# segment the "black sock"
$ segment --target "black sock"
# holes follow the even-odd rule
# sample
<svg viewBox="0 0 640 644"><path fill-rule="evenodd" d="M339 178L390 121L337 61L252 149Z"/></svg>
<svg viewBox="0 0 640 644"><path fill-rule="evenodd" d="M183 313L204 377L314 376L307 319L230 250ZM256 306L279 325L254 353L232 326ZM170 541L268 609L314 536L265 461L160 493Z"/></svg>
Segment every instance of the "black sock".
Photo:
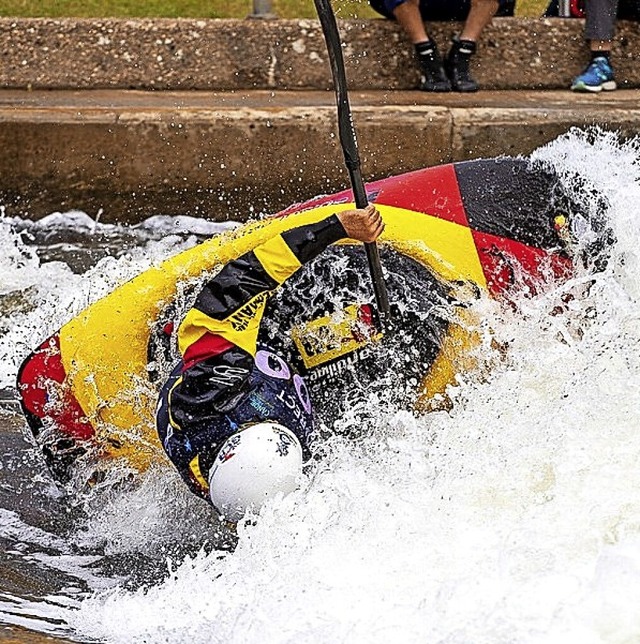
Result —
<svg viewBox="0 0 640 644"><path fill-rule="evenodd" d="M468 56L475 54L476 50L476 45L475 41L454 39L453 42L453 46L457 49L459 53Z"/></svg>
<svg viewBox="0 0 640 644"><path fill-rule="evenodd" d="M436 44L433 40L429 39L427 41L415 44L414 46L417 57L420 59L423 57L431 57L431 56L436 48Z"/></svg>
<svg viewBox="0 0 640 644"><path fill-rule="evenodd" d="M610 58L610 51L591 51L591 59L592 61L597 58L606 58L608 61Z"/></svg>

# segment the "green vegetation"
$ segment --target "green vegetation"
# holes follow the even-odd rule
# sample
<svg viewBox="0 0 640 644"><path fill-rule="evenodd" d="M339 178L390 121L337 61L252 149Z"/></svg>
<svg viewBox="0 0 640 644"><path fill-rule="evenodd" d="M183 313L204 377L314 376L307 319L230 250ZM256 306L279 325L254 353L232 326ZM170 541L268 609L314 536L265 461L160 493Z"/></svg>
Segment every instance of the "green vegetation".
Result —
<svg viewBox="0 0 640 644"><path fill-rule="evenodd" d="M253 0L5 0L0 3L0 16L15 17L85 17L89 18L112 17L131 17L244 18L252 12ZM272 0L273 11L281 18L312 18L316 17L313 0ZM378 16L369 7L366 0L335 0L334 7L336 14L339 18L362 18ZM547 5L547 0L517 0L517 15L536 17L541 15Z"/></svg>

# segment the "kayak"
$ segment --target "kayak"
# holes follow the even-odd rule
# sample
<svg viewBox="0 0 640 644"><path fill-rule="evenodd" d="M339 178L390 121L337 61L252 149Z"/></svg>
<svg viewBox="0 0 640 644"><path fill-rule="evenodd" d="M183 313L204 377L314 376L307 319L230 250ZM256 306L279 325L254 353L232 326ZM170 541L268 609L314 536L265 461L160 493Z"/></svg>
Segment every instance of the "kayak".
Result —
<svg viewBox="0 0 640 644"><path fill-rule="evenodd" d="M216 236L151 268L121 286L68 321L59 331L42 342L22 363L17 381L22 407L34 436L45 452L53 437L64 447L65 438L70 446L89 446L99 459L122 458L133 469L142 471L164 456L154 428L154 413L163 372L158 366L158 336L164 337L165 348L171 345L179 302L216 269L284 230L323 219L330 214L354 207L351 190L299 203L272 217L248 223L232 231ZM375 203L385 222L385 232L379 241L381 248L420 267L423 274L459 301L461 293L485 292L492 297L505 297L523 277L531 283L568 276L573 269L564 234L572 213L558 207L559 181L550 168L522 159L504 157L457 163L418 170L369 183L366 187L369 203ZM474 340L464 324L447 324L423 373L420 391L423 405L442 397ZM465 316L465 306L458 306L457 315ZM337 374L335 363L327 373ZM356 246L345 241L342 246Z"/></svg>

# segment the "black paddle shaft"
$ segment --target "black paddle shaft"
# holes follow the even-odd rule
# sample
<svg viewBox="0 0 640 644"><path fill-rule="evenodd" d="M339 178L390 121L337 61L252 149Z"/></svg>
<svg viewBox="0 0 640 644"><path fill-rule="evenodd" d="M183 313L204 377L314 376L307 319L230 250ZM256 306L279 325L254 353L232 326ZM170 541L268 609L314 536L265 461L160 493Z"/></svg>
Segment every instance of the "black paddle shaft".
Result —
<svg viewBox="0 0 640 644"><path fill-rule="evenodd" d="M356 208L364 208L369 204L362 176L355 129L349 102L341 41L334 13L329 0L314 0L327 46L337 102L339 136L354 195ZM374 241L365 245L378 310L382 321L390 315L389 302L377 245Z"/></svg>

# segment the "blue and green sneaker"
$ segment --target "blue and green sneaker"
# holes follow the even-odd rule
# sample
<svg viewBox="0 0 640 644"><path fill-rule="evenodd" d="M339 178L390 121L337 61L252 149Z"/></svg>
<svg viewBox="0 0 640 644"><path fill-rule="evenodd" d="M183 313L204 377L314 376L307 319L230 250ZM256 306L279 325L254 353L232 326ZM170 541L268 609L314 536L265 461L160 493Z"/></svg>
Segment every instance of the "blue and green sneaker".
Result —
<svg viewBox="0 0 640 644"><path fill-rule="evenodd" d="M589 64L583 73L576 77L571 86L571 90L579 92L599 92L603 90L608 91L615 90L617 87L612 66L606 57L601 56L593 59Z"/></svg>

